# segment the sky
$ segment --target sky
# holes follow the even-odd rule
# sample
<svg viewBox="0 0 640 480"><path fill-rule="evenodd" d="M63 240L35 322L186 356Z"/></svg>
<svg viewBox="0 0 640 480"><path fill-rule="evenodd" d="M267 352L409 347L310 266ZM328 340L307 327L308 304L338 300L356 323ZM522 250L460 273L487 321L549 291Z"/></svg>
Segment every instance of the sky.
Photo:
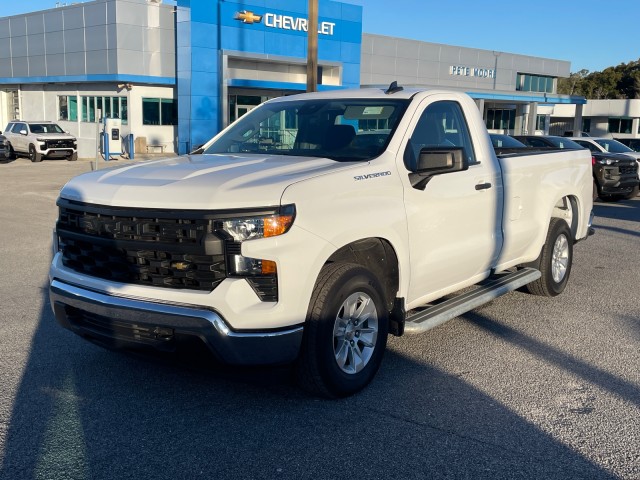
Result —
<svg viewBox="0 0 640 480"><path fill-rule="evenodd" d="M599 0L535 0L528 2L510 0L342 0L363 7L363 32L399 37L438 43L570 61L572 73L581 70L600 71L607 67L640 59L640 42L638 38L640 11L640 0L616 0L610 3ZM7 16L56 7L56 3L72 3L72 1L60 2L56 0L0 0L0 16ZM174 0L164 2L175 4Z"/></svg>

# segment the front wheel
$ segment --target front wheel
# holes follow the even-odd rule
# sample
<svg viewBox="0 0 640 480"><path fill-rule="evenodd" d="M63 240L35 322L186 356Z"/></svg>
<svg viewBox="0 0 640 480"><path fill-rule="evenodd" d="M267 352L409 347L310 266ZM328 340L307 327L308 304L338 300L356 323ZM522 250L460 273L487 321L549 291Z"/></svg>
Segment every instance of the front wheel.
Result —
<svg viewBox="0 0 640 480"><path fill-rule="evenodd" d="M546 241L538 258L531 266L539 269L542 275L539 279L527 285L526 288L532 294L551 297L558 295L563 292L567 284L571 270L573 254L573 243L570 229L567 223L563 219L553 218L550 223Z"/></svg>
<svg viewBox="0 0 640 480"><path fill-rule="evenodd" d="M302 388L314 394L330 398L349 396L361 390L372 380L380 366L386 345L388 329L388 314L384 300L384 291L379 282L370 271L358 265L345 263L327 264L322 270L316 283L308 311L301 353L296 366L298 381Z"/></svg>
<svg viewBox="0 0 640 480"><path fill-rule="evenodd" d="M42 155L36 151L35 145L31 144L29 146L29 157L32 162L41 162L42 160Z"/></svg>
<svg viewBox="0 0 640 480"><path fill-rule="evenodd" d="M638 196L640 188L639 186L635 186L633 190L629 193L621 197L624 198L622 199L629 200L634 198L637 196Z"/></svg>

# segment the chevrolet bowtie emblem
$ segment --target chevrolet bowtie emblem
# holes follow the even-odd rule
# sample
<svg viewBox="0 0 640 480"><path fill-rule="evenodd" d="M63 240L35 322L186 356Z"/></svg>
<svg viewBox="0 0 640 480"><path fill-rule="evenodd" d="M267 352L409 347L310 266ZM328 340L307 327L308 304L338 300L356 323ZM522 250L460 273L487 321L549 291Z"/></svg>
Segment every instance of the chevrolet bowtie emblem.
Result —
<svg viewBox="0 0 640 480"><path fill-rule="evenodd" d="M244 10L235 14L234 19L239 20L246 24L260 23L262 19L262 15L257 15L250 11Z"/></svg>

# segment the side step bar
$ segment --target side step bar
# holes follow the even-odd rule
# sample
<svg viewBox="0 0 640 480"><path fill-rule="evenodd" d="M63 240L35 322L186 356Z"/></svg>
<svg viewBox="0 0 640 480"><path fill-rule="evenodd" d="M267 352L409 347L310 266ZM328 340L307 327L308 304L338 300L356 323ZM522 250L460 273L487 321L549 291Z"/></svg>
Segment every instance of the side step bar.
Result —
<svg viewBox="0 0 640 480"><path fill-rule="evenodd" d="M427 307L414 314L408 316L405 321L404 334L417 334L425 332L453 318L457 317L494 299L540 278L542 272L533 268L525 268L512 273L499 274L478 285L474 290L456 296L441 303Z"/></svg>

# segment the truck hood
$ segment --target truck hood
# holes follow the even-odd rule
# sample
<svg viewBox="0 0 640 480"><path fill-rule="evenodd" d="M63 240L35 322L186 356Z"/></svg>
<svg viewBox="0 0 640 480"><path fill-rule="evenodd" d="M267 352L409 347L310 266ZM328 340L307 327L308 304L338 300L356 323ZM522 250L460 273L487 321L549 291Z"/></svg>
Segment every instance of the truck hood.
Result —
<svg viewBox="0 0 640 480"><path fill-rule="evenodd" d="M35 134L36 133L32 134L38 138L42 138L50 140L54 140L63 139L65 140L70 139L74 139L76 138L72 135L67 133L39 133Z"/></svg>
<svg viewBox="0 0 640 480"><path fill-rule="evenodd" d="M225 209L250 208L279 205L282 193L287 186L305 179L343 169L354 168L362 162L339 162L324 158L250 154L246 155L233 154L227 155L210 155L189 155L90 172L74 178L63 187L60 196L65 199L109 206L134 206L138 208L201 209Z"/></svg>

